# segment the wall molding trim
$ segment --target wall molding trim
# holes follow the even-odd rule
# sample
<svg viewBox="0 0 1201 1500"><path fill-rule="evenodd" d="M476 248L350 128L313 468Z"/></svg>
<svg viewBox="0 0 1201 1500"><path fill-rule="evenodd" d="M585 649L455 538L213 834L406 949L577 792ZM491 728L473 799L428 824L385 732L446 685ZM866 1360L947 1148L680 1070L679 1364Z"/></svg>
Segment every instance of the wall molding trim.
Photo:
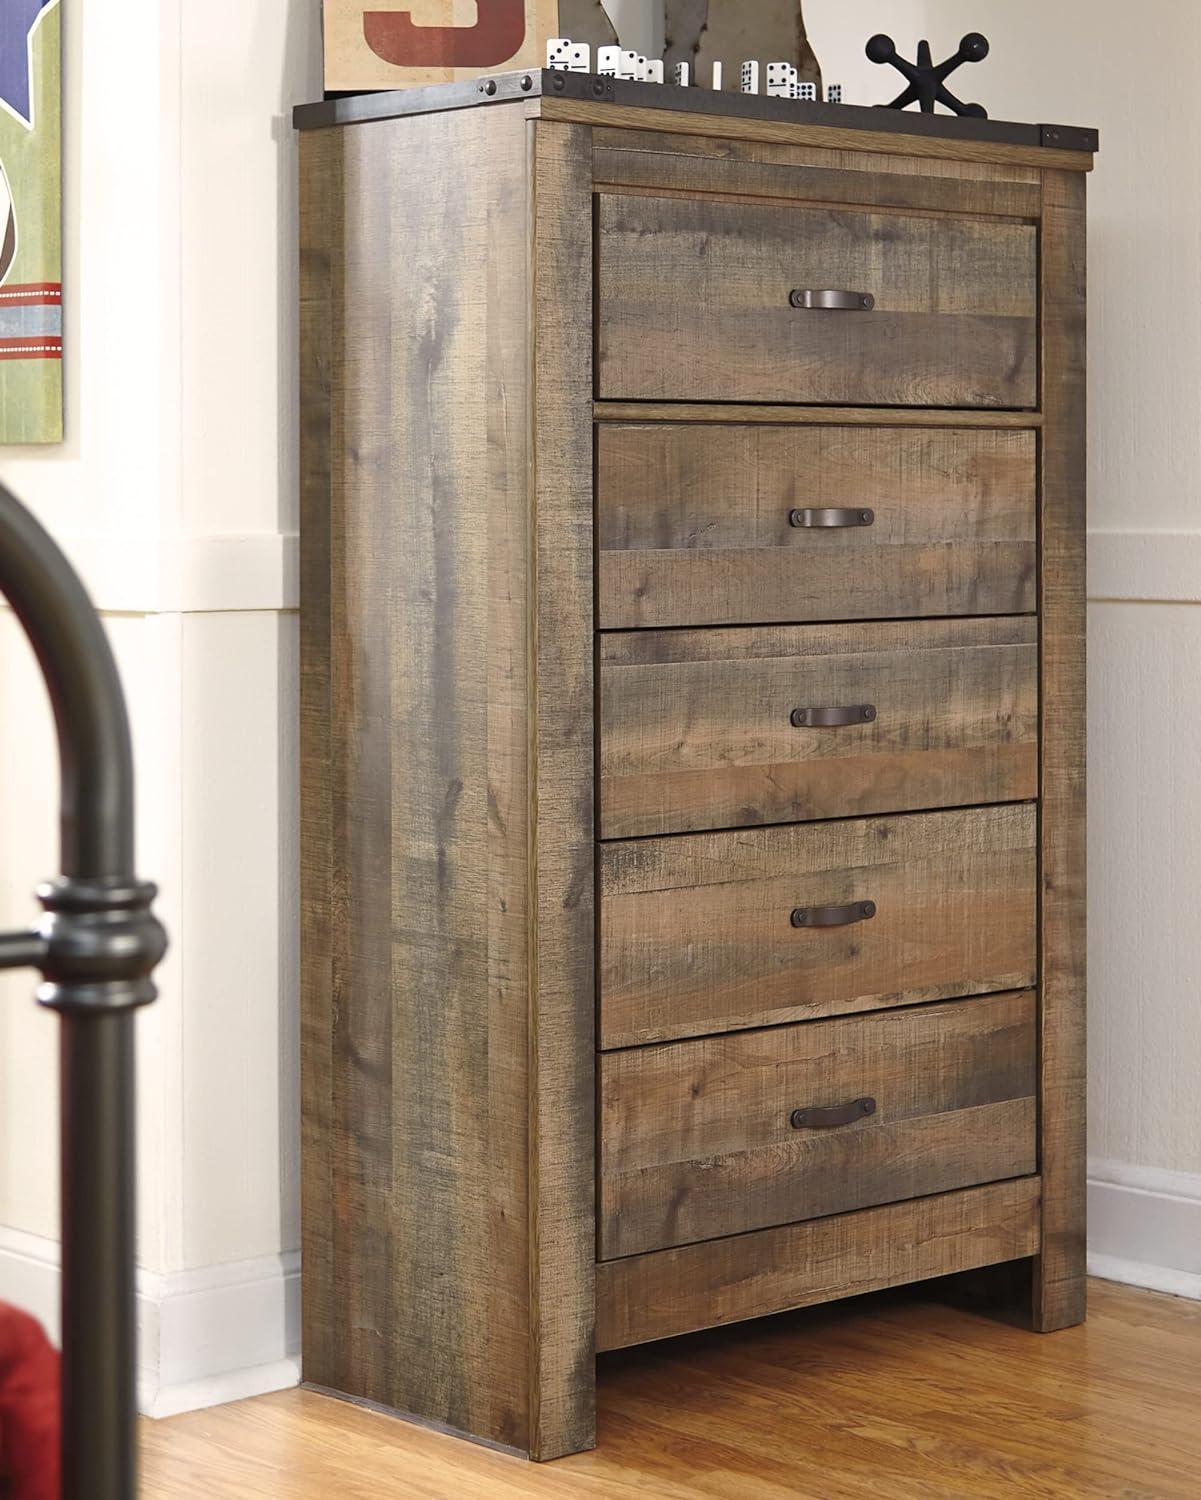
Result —
<svg viewBox="0 0 1201 1500"><path fill-rule="evenodd" d="M1089 1245L1088 1266L1089 1275L1201 1301L1201 1176L1101 1160L1090 1162L1088 1190Z"/></svg>
<svg viewBox="0 0 1201 1500"><path fill-rule="evenodd" d="M300 1252L290 1253L166 1274L137 1271L138 1405L144 1415L161 1418L295 1386L300 1380ZM57 1241L0 1225L0 1297L33 1313L57 1342L59 1334L59 1246Z"/></svg>
<svg viewBox="0 0 1201 1500"><path fill-rule="evenodd" d="M1116 530L1090 530L1088 537L1088 596L1091 601L1187 603L1201 602L1201 531L1152 530L1146 529Z"/></svg>
<svg viewBox="0 0 1201 1500"><path fill-rule="evenodd" d="M298 533L255 533L247 534L187 534L177 537L168 548L164 572L163 604L158 612L194 613L255 610L279 611L299 608L299 542Z"/></svg>
<svg viewBox="0 0 1201 1500"><path fill-rule="evenodd" d="M263 532L240 534L97 532L74 532L56 531L55 536L84 581L97 608L103 614L143 615L295 610L298 606L299 544L298 533Z"/></svg>

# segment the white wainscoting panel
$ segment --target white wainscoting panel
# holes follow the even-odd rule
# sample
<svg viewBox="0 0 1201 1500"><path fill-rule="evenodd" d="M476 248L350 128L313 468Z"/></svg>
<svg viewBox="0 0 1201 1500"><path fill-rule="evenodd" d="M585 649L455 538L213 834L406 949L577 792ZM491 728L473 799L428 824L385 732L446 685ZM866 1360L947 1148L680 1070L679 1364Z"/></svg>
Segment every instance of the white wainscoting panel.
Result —
<svg viewBox="0 0 1201 1500"><path fill-rule="evenodd" d="M1095 1276L1201 1301L1201 1175L1130 1166L1121 1162L1095 1161L1091 1163L1088 1196L1089 1232L1089 1273Z"/></svg>
<svg viewBox="0 0 1201 1500"><path fill-rule="evenodd" d="M294 1386L300 1380L300 1257L294 1252L167 1275L139 1271L137 1281L138 1360L138 1405L144 1415L160 1418ZM60 1253L58 1241L0 1226L0 1298L35 1315L57 1343L59 1336Z"/></svg>

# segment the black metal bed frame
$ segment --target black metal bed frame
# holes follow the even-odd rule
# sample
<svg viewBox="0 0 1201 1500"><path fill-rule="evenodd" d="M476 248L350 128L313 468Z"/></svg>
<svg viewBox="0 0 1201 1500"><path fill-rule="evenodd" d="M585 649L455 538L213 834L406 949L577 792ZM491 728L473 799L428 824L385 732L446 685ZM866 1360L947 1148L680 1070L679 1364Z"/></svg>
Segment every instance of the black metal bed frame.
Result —
<svg viewBox="0 0 1201 1500"><path fill-rule="evenodd" d="M61 875L37 888L45 915L32 930L0 935L0 969L34 968L43 974L36 998L61 1018L62 1354L62 1500L131 1500L136 1493L135 1161L134 1150L134 1012L157 996L150 976L166 950L166 935L150 909L157 890L134 874L134 785L128 717L116 666L103 627L79 578L45 529L0 485L0 586L31 642L46 682L56 724L60 763Z"/></svg>

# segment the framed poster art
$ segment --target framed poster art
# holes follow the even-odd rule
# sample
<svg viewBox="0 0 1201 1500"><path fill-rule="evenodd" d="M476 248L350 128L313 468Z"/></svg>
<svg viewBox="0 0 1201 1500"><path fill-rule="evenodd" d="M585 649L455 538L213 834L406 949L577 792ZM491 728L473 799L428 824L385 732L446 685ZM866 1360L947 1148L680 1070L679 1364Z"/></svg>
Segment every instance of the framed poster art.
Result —
<svg viewBox="0 0 1201 1500"><path fill-rule="evenodd" d="M484 73L543 66L547 39L558 34L559 0L324 0L325 86L328 92L383 90L469 79Z"/></svg>
<svg viewBox="0 0 1201 1500"><path fill-rule="evenodd" d="M62 367L61 104L61 0L0 0L0 267L0 444L58 443L63 437Z"/></svg>

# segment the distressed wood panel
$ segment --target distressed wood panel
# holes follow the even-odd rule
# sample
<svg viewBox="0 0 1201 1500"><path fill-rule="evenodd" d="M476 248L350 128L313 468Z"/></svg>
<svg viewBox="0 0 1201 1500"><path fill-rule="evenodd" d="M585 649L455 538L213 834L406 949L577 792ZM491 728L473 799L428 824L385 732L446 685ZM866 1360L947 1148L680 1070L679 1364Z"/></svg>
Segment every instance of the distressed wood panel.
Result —
<svg viewBox="0 0 1201 1500"><path fill-rule="evenodd" d="M776 401L875 405L1020 408L1037 405L1037 234L1030 226L838 211L605 194L598 206L598 393L603 399ZM872 293L877 304L871 312L798 311L789 307L790 290L834 288Z"/></svg>
<svg viewBox="0 0 1201 1500"><path fill-rule="evenodd" d="M597 1272L598 1348L615 1349L974 1268L1028 1256L1039 1247L1039 1178L1030 1177L604 1263Z"/></svg>
<svg viewBox="0 0 1201 1500"><path fill-rule="evenodd" d="M304 681L303 797L306 1378L343 1393L540 1456L586 1446L592 1433L592 1153L591 802L591 377L577 350L590 325L589 286L576 275L590 236L572 227L591 180L578 132L558 129L547 143L531 249L531 128L520 108L381 121L369 129L306 134L303 149ZM529 347L529 266L558 310ZM530 445L532 371L546 430ZM566 346L580 373L572 384L561 371ZM581 297L560 299L560 280L584 287ZM481 170L459 182L464 158Z"/></svg>
<svg viewBox="0 0 1201 1500"><path fill-rule="evenodd" d="M978 181L956 177L793 165L689 153L650 152L630 147L599 147L594 154L594 177L599 189L610 192L626 189L664 190L695 195L726 196L846 205L864 205L929 212L1036 219L1041 211L1041 192L1037 183Z"/></svg>
<svg viewBox="0 0 1201 1500"><path fill-rule="evenodd" d="M342 1371L334 1290L333 1204L334 1200L334 1066L332 1025L333 873L331 592L334 538L330 524L334 430L335 312L343 296L344 274L335 227L344 196L342 151L331 133L302 138L299 204L300 446L300 945L301 1022L302 1252L303 1269L302 1338L304 1353L313 1368L334 1376Z"/></svg>
<svg viewBox="0 0 1201 1500"><path fill-rule="evenodd" d="M946 157L911 157L844 149L832 149L827 145L797 145L747 138L738 135L704 136L643 129L635 130L599 126L593 129L594 152L598 154L612 151L697 156L728 162L862 172L878 174L949 178L985 183L1041 184L1041 172L1031 166L994 164Z"/></svg>
<svg viewBox="0 0 1201 1500"><path fill-rule="evenodd" d="M545 1459L594 1441L594 1134L592 508L590 151L586 130L532 126L521 107L383 121L363 130L314 132L304 138L305 716L304 821L306 1376L311 1382ZM545 309L530 339L530 297Z"/></svg>
<svg viewBox="0 0 1201 1500"><path fill-rule="evenodd" d="M306 132L302 160L302 832L305 1346L310 1381L545 1459L593 1444L594 1350L1035 1253L1035 1325L1059 1328L1083 1316L1083 177L1085 155L606 107L595 143L589 106L550 100ZM784 1105L834 1103L870 1087L881 1113L829 1136L772 1138ZM854 286L870 272L883 317L791 314L792 286ZM786 526L792 507L858 503L878 512L872 529L822 534ZM846 929L792 929L792 906L876 901L873 919ZM790 710L864 702L877 717L848 729L794 730ZM599 1270L595 1130L598 998L605 1130ZM599 184L601 320L592 319L594 187ZM593 555L593 419L601 425ZM807 1079L830 1097L790 1098Z"/></svg>
<svg viewBox="0 0 1201 1500"><path fill-rule="evenodd" d="M1036 441L1031 432L603 424L599 431L596 499L600 626L609 628L1025 613L1036 608ZM794 508L869 507L876 515L872 526L830 530L796 528L789 523Z"/></svg>
<svg viewBox="0 0 1201 1500"><path fill-rule="evenodd" d="M391 1188L390 1094L392 1078L390 983L390 662L386 651L368 663L355 651L354 605L338 582L349 572L365 570L364 586L379 585L360 513L347 514L349 443L380 420L385 394L372 385L362 406L348 412L344 383L362 349L356 330L342 327L336 311L348 288L370 272L390 231L378 211L366 217L361 241L349 244L336 233L344 195L352 189L365 163L324 132L303 143L301 208L303 479L301 628L302 642L302 1084L306 1118L302 1190L305 1246L315 1250L304 1266L304 1332L309 1368L351 1388L388 1389L387 1354L379 1330L390 1314L388 1227L368 1207ZM351 725L342 724L347 701L361 702L366 712ZM371 1217L356 1245L356 1221Z"/></svg>
<svg viewBox="0 0 1201 1500"><path fill-rule="evenodd" d="M980 140L954 139L796 123L789 121L700 114L552 97L542 97L537 104L540 119L662 134L675 133L724 139L761 141L793 146L825 148L906 157L915 160L952 158L966 162L1026 166L1042 171L1058 170L1087 172L1093 169L1094 155L1089 152Z"/></svg>
<svg viewBox="0 0 1201 1500"><path fill-rule="evenodd" d="M535 125L532 148L534 219L531 255L535 308L533 368L535 538L527 569L537 585L531 622L536 676L531 728L534 762L531 816L533 913L531 1037L532 1456L545 1461L595 1445L594 1273L595 1179L594 745L593 434L589 400L593 381L589 352L592 322L591 143L587 129Z"/></svg>
<svg viewBox="0 0 1201 1500"><path fill-rule="evenodd" d="M1036 1033L1034 995L1028 992L621 1051L603 1059L600 1084L600 1258L610 1259L1020 1176L1036 1171ZM835 1129L793 1129L789 1119L795 1109L826 1109L874 1099L875 1113Z"/></svg>
<svg viewBox="0 0 1201 1500"><path fill-rule="evenodd" d="M1037 817L1031 804L607 844L601 851L600 1030L602 1048L613 1048L1031 986L1037 976ZM790 915L795 908L845 904L874 901L876 917L847 928L792 928Z"/></svg>
<svg viewBox="0 0 1201 1500"><path fill-rule="evenodd" d="M1042 443L1042 567L1041 912L1041 1158L1045 1181L1041 1254L1035 1266L1034 1320L1046 1332L1083 1321L1086 1303L1086 660L1086 234L1084 181L1064 174L1047 173L1044 184L1043 281L1043 383L1046 423Z"/></svg>
<svg viewBox="0 0 1201 1500"><path fill-rule="evenodd" d="M331 1090L320 1144L305 1162L307 1242L327 1241L305 1269L306 1378L355 1396L524 1449L529 1445L529 1267L524 1076L527 1068L526 592L525 120L515 111L496 116L431 116L305 137L302 175L318 191L304 226L319 248L311 267L326 323L305 355L306 398L329 436L328 480L310 478L305 574L328 587L330 728L305 744L302 776L310 806L303 857L315 904L329 902L331 992L305 974L307 1094ZM491 180L456 181L462 152L488 163ZM314 633L324 630L325 593L317 589L301 606ZM462 278L457 264L483 260L497 267L491 280ZM330 805L317 790L328 777Z"/></svg>
<svg viewBox="0 0 1201 1500"><path fill-rule="evenodd" d="M876 427L881 429L907 427L1038 431L1044 423L1040 412L1002 412L908 408L805 407L780 405L699 403L612 402L596 401L593 414L598 422L673 422L731 426L749 424Z"/></svg>
<svg viewBox="0 0 1201 1500"><path fill-rule="evenodd" d="M600 784L602 838L616 838L1028 799L1037 795L1038 697L1037 624L1028 617L994 620L876 622L852 625L615 633L601 637ZM874 708L874 721L837 728L794 728L789 718L796 707Z"/></svg>

